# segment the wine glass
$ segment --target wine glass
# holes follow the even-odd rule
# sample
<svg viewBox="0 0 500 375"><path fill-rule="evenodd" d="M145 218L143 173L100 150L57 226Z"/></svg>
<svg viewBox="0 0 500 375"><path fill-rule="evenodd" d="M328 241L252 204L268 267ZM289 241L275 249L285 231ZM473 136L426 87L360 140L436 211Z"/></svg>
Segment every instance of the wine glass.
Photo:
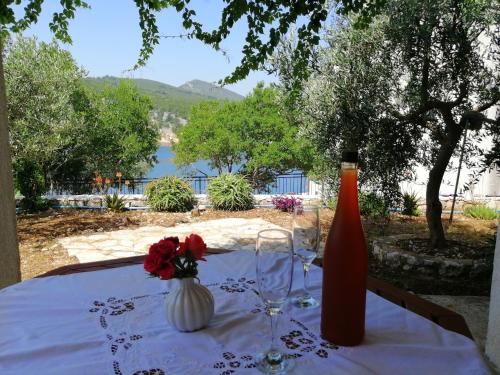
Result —
<svg viewBox="0 0 500 375"><path fill-rule="evenodd" d="M313 308L319 306L319 302L309 294L308 285L308 274L311 264L318 254L320 238L319 206L314 205L295 206L294 212L293 227L293 245L295 253L301 261L303 265L304 283L303 294L292 299L292 304L300 308Z"/></svg>
<svg viewBox="0 0 500 375"><path fill-rule="evenodd" d="M257 368L262 372L269 374L282 374L291 368L292 362L277 348L276 341L276 334L278 321L283 307L287 300L292 286L293 266L293 245L291 233L284 230L271 229L258 232L256 248L256 269L259 292L260 296L266 307L267 313L270 317L271 323L271 344L269 349L257 355Z"/></svg>

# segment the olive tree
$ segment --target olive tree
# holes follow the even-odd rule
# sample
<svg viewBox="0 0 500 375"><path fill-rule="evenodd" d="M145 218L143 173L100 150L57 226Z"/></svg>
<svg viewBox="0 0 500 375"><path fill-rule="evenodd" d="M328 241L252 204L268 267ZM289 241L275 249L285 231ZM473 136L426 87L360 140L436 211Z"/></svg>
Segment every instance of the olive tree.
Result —
<svg viewBox="0 0 500 375"><path fill-rule="evenodd" d="M399 180L411 175L411 166L420 161L430 168L426 197L427 208L426 214L432 247L445 247L445 237L441 220L442 206L439 199L439 190L444 173L466 129L470 131L470 139L474 141L488 134L494 138L494 148L482 151L489 166L498 160L499 118L494 106L500 102L499 77L500 66L498 29L499 10L494 1L433 1L395 0L387 3L382 12L369 26L361 30L351 27L352 19L342 19L324 36L328 46L320 48L310 77L299 94L289 89L294 87L289 81L295 77L286 73L287 57L276 56L275 69L285 70L283 84L299 102L305 131L312 135L321 151L329 157L338 158L339 150L346 147L358 148L363 156L361 180L382 189L397 192Z"/></svg>

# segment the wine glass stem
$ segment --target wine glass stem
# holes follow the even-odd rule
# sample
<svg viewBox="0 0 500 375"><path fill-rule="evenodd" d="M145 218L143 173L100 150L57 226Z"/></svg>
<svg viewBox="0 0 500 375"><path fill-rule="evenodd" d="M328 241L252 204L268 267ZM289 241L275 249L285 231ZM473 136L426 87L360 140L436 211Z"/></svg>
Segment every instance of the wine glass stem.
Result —
<svg viewBox="0 0 500 375"><path fill-rule="evenodd" d="M276 311L270 310L269 313L271 325L271 345L270 352L272 356L274 352L275 353L279 354L279 350L277 349L276 342L276 335L278 324L280 311Z"/></svg>
<svg viewBox="0 0 500 375"><path fill-rule="evenodd" d="M309 298L309 279L308 275L309 269L310 268L309 264L303 264L304 282L304 298Z"/></svg>

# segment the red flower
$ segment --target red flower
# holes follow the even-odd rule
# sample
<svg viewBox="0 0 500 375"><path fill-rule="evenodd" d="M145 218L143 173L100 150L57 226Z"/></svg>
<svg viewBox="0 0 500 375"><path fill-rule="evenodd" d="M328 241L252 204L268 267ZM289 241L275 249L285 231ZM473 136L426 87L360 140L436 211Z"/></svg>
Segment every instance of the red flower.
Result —
<svg viewBox="0 0 500 375"><path fill-rule="evenodd" d="M163 239L156 243L150 246L148 255L146 255L144 262L144 269L148 272L163 279L171 279L175 270L173 263L173 259L178 255L177 250L179 243L178 237L169 237Z"/></svg>
<svg viewBox="0 0 500 375"><path fill-rule="evenodd" d="M167 237L163 239L165 240L172 241L175 245L177 248L179 245L179 238L177 237Z"/></svg>
<svg viewBox="0 0 500 375"><path fill-rule="evenodd" d="M199 235L195 234L191 234L190 236L185 238L184 246L181 245L180 251L184 252L185 250L189 250L193 256L197 260L205 260L203 257L204 253L206 252L207 246Z"/></svg>
<svg viewBox="0 0 500 375"><path fill-rule="evenodd" d="M148 272L152 274L157 275L158 273L161 269L163 265L163 259L161 255L159 254L151 253L147 255L146 256L144 260L144 269Z"/></svg>
<svg viewBox="0 0 500 375"><path fill-rule="evenodd" d="M175 268L173 264L171 263L167 263L164 268L161 269L158 273L160 279L165 280L171 279L173 277L175 270Z"/></svg>
<svg viewBox="0 0 500 375"><path fill-rule="evenodd" d="M144 260L144 269L153 276L158 277L163 280L173 279L174 275L179 278L194 277L198 274L197 265L197 260L206 260L202 257L206 251L207 247L202 238L196 234L192 234L186 238L184 243L179 243L178 237L172 237L164 238L158 242L150 246L149 251Z"/></svg>

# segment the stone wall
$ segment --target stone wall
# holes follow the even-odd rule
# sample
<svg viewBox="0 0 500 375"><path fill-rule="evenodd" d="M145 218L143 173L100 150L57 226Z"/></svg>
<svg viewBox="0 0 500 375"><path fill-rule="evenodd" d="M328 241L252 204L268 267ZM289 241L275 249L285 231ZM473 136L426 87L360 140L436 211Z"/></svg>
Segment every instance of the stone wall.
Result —
<svg viewBox="0 0 500 375"><path fill-rule="evenodd" d="M427 254L422 254L411 251L403 250L398 244L404 240L418 238L413 234L401 234L377 238L373 243L373 247L372 254L376 261L383 267L400 275L402 279L407 278L408 286L427 284L432 287L431 283L438 284L440 288L448 288L453 291L460 291L460 285L465 285L467 290L479 289L491 277L492 267L491 258L466 259L448 258L440 255L434 256Z"/></svg>
<svg viewBox="0 0 500 375"><path fill-rule="evenodd" d="M81 208L84 207L105 207L105 199L103 195L62 195L46 197L51 200L52 204L56 206ZM129 208L143 208L147 206L145 197L141 194L135 194L133 195L123 195L125 202L125 206ZM273 195L254 195L256 206L272 206L272 199ZM208 198L206 194L200 194L195 196L198 206L209 206ZM300 198L305 202L320 202L317 196L300 195Z"/></svg>
<svg viewBox="0 0 500 375"><path fill-rule="evenodd" d="M59 206L84 207L105 207L104 195L90 194L88 195L60 195L48 196L47 198L53 201L53 205ZM145 208L147 205L144 195L140 194L128 194L123 196L127 207L134 208ZM272 197L275 195L258 194L260 195L254 195L256 207L261 207L272 206ZM477 200L473 203L483 202L489 207L500 210L500 197L488 197L482 200ZM321 202L321 198L317 195L294 195L300 198L305 202L313 202L317 203ZM206 194L199 194L195 196L198 204L205 207L210 205ZM461 198L456 201L455 210L459 211L463 210L463 207L474 202L462 200ZM451 209L451 198L441 200L445 211ZM421 201L418 207L425 213L425 202ZM18 204L22 197L17 196L16 199Z"/></svg>

